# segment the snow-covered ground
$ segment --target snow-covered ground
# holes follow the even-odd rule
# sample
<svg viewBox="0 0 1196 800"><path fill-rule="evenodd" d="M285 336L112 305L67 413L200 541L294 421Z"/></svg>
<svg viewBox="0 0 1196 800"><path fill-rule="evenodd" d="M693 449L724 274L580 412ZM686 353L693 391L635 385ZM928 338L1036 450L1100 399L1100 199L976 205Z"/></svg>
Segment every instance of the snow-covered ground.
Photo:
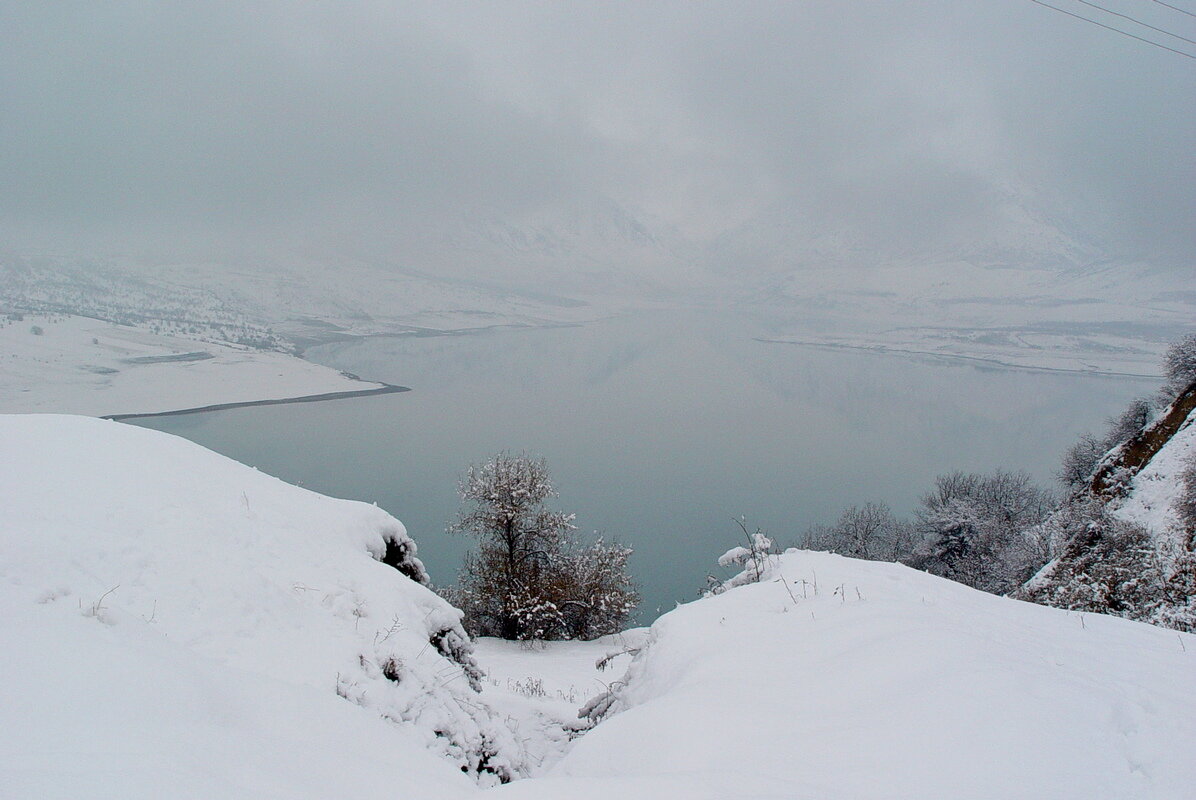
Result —
<svg viewBox="0 0 1196 800"><path fill-rule="evenodd" d="M1160 359L1169 342L1191 332L1196 311L1196 272L1152 269L1143 265L1125 264L1058 269L982 266L967 262L931 264L915 262L868 270L811 269L779 278L755 299L776 321L771 341L872 350L885 353L966 360L995 367L1153 376L1161 375Z"/></svg>
<svg viewBox="0 0 1196 800"><path fill-rule="evenodd" d="M641 647L647 637L648 628L636 628L588 642L576 641L527 643L480 637L475 643L477 657L485 666L484 692L496 696L504 693L528 699L543 708L552 708L562 715L576 719L578 709L595 697L609 690L611 682L619 678L631 661L630 652ZM608 656L613 656L599 668L598 662Z"/></svg>
<svg viewBox="0 0 1196 800"><path fill-rule="evenodd" d="M52 412L101 416L105 415L160 412L222 404L258 401L378 388L380 384L358 381L335 370L283 353L209 341L201 341L78 316L25 314L19 322L0 316L0 413Z"/></svg>
<svg viewBox="0 0 1196 800"><path fill-rule="evenodd" d="M807 552L790 552L779 559L764 581L679 607L653 624L645 647L616 686L611 711L543 778L503 787L499 796L527 798L783 797L788 798L1177 798L1189 796L1196 777L1196 637L1110 617L1072 614L986 594L900 566Z"/></svg>
<svg viewBox="0 0 1196 800"><path fill-rule="evenodd" d="M885 798L1180 798L1196 783L1196 637L1114 618L1076 614L1000 598L899 566L793 551L778 559L763 581L681 606L648 628L594 643L558 643L535 649L485 639L475 652L486 675L471 689L469 649L458 638L457 613L417 581L378 561L387 544L411 548L401 524L374 506L309 493L167 434L102 420L51 415L4 415L0 417L0 688L0 796L50 798L471 797L488 790L500 797ZM609 710L595 728L578 736L576 706L605 698ZM480 789L462 767L489 781L502 769L522 778L501 788ZM595 670L596 658L625 649L609 670Z"/></svg>
<svg viewBox="0 0 1196 800"><path fill-rule="evenodd" d="M503 719L487 707L470 683L479 685L457 612L424 586L379 560L388 548L412 548L402 524L370 504L332 499L292 486L176 437L111 421L59 415L0 415L0 602L5 618L0 646L0 797L271 797L393 797L396 786L414 787L419 796L446 796L474 785L460 770L523 771L522 748ZM407 558L408 572L418 577L423 567Z"/></svg>

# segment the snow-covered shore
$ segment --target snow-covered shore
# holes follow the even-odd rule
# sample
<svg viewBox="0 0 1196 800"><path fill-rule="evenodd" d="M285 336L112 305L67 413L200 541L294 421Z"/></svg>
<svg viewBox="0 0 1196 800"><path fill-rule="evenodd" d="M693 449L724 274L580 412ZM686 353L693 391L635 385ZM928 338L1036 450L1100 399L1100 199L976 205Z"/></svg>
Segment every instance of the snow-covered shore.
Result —
<svg viewBox="0 0 1196 800"><path fill-rule="evenodd" d="M148 414L219 405L236 404L385 388L383 384L367 382L284 353L155 333L147 330L79 316L27 314L0 327L0 413L64 413L94 416Z"/></svg>

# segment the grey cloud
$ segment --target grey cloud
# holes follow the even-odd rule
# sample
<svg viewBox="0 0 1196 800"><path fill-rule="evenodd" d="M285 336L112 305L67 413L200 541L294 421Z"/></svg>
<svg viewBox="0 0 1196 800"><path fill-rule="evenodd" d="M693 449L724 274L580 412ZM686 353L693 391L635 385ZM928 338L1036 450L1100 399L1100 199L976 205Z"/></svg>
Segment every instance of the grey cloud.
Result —
<svg viewBox="0 0 1196 800"><path fill-rule="evenodd" d="M212 250L226 257L269 250L285 239L325 253L355 250L372 258L391 251L415 231L448 227L463 214L495 211L517 218L594 197L611 198L701 243L774 208L794 208L810 226L843 227L878 247L915 248L926 237L959 235L1004 192L1026 190L1117 238L1119 247L1191 253L1193 244L1196 69L1191 62L1051 14L1031 4L922 0L909 3L560 4L249 3L245 4L5 4L0 39L0 224L11 241L27 235L113 249L131 242Z"/></svg>

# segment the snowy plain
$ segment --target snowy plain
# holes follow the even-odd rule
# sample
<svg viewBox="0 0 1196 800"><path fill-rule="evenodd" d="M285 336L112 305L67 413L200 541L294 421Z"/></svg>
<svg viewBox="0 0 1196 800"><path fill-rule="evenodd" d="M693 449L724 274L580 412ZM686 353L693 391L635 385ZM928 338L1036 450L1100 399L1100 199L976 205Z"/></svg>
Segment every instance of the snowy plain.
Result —
<svg viewBox="0 0 1196 800"><path fill-rule="evenodd" d="M899 566L800 551L779 556L764 581L679 607L624 639L533 648L483 640L475 653L487 675L476 693L462 664L429 645L438 632L455 629L459 614L425 588L377 560L388 542L408 542L400 523L377 508L303 491L173 436L101 420L53 415L0 415L0 598L7 616L0 643L0 795L8 797L470 797L482 790L509 797L1062 798L1182 798L1196 782L1196 637L1113 618L1075 614L1000 598ZM474 753L522 778L488 790L461 773ZM611 712L579 737L574 708L610 689ZM610 670L597 672L596 657L625 650Z"/></svg>
<svg viewBox="0 0 1196 800"><path fill-rule="evenodd" d="M156 333L142 328L78 316L25 314L20 321L7 320L0 324L0 413L48 412L100 416L118 414L154 413L216 405L380 388L381 384L362 381L285 353Z"/></svg>

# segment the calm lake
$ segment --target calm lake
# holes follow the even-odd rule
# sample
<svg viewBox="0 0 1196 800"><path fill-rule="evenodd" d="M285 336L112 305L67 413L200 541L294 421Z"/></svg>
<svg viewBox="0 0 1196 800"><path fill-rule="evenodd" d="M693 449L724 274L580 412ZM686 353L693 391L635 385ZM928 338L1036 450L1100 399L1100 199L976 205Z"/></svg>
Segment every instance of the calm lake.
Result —
<svg viewBox="0 0 1196 800"><path fill-rule="evenodd" d="M379 337L315 347L306 357L370 379L409 386L412 392L321 403L279 405L138 420L134 423L177 434L294 483L326 494L375 502L405 522L435 583L450 584L469 541L443 533L458 508L455 483L467 465L505 449L545 455L561 493L557 507L576 513L578 526L635 547L632 566L642 588L641 623L696 595L719 554L739 541L733 519L741 515L785 546L797 543L809 524L832 522L846 505L884 500L898 513L910 513L937 474L956 470L1023 469L1048 484L1063 450L1085 430L1096 430L1131 398L1154 391L1157 381L986 368L972 363L758 342L765 328L724 315L669 314L625 317L579 327L498 330L464 335Z"/></svg>

